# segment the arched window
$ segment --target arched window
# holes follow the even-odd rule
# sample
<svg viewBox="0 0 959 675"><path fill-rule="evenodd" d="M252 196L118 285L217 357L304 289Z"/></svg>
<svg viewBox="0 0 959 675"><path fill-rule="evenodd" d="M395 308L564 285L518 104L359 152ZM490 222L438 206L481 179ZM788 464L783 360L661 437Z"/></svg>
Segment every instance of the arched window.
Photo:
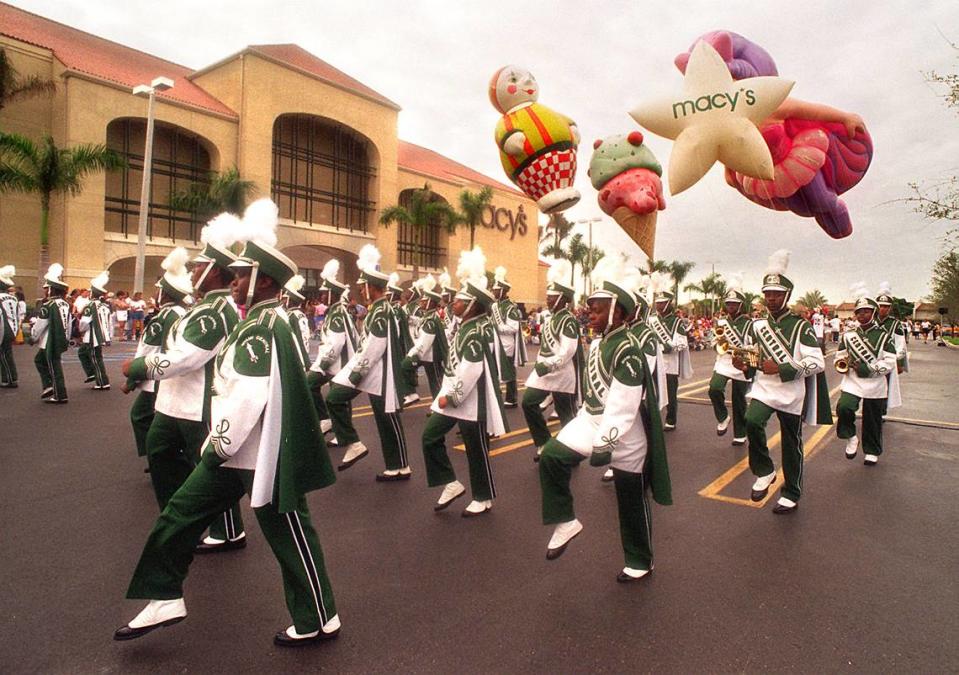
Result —
<svg viewBox="0 0 959 675"><path fill-rule="evenodd" d="M399 222L397 238L398 261L400 265L408 265L416 268L423 267L436 269L444 266L447 256L447 244L448 238L446 231L438 218L424 226L416 226ZM413 195L417 190L407 189L401 192L399 198L399 205L409 209ZM429 201L446 201L443 197L435 193L431 193Z"/></svg>
<svg viewBox="0 0 959 675"><path fill-rule="evenodd" d="M202 225L190 211L180 211L170 208L171 194L188 190L191 185L208 181L211 166L210 155L198 136L179 126L156 122L154 131L152 165L147 227L147 238L168 238L177 241L196 242ZM125 170L106 173L105 215L105 230L135 237L137 233L143 173L146 123L144 119L125 118L111 121L107 128L107 147L120 154L128 162Z"/></svg>
<svg viewBox="0 0 959 675"><path fill-rule="evenodd" d="M271 195L278 206L280 217L303 223L328 225L340 229L367 231L369 215L375 210L375 203L371 198L375 170L370 143L358 133L343 125L311 115L301 114L283 114L275 120L273 132Z"/></svg>

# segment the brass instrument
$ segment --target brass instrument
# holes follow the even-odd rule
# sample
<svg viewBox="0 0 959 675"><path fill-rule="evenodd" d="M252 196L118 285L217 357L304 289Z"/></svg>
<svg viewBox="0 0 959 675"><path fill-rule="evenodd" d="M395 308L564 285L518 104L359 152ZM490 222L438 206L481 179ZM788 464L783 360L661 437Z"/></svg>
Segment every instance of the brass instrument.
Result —
<svg viewBox="0 0 959 675"><path fill-rule="evenodd" d="M842 375L848 372L850 365L850 361L848 353L845 351L836 352L834 363L835 370Z"/></svg>
<svg viewBox="0 0 959 675"><path fill-rule="evenodd" d="M738 359L746 363L751 368L758 368L760 363L760 351L758 346L748 346L744 347L732 348L732 355L733 359Z"/></svg>
<svg viewBox="0 0 959 675"><path fill-rule="evenodd" d="M728 340L725 336L725 326L720 325L715 328L714 333L716 341L714 347L715 351L720 355L724 355L729 349L729 344Z"/></svg>

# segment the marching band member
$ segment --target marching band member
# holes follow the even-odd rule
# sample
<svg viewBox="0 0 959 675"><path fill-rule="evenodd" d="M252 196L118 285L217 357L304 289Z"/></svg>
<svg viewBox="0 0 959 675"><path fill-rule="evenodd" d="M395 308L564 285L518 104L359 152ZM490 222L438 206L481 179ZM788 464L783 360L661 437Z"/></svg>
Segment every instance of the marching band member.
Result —
<svg viewBox="0 0 959 675"><path fill-rule="evenodd" d="M888 394L883 410L883 417L885 417L887 407L898 407L901 403L901 389L898 377L909 370L908 356L905 327L902 322L892 311L895 302L889 282L881 282L879 286L880 292L876 299L879 307L877 322L882 329L889 335L895 346L897 358L897 367L895 372L887 374Z"/></svg>
<svg viewBox="0 0 959 675"><path fill-rule="evenodd" d="M104 299L107 293L106 286L109 281L109 272L105 271L91 280L91 300L82 310L79 325L79 330L82 336L81 345L78 351L78 358L86 375L85 383L94 382L93 390L110 390L110 383L103 359L102 347L112 342L112 329L110 319L111 310L109 305Z"/></svg>
<svg viewBox="0 0 959 675"><path fill-rule="evenodd" d="M562 425L569 423L575 416L581 400L582 393L580 384L585 362L582 345L580 324L570 310L575 301L575 290L566 284L571 275L571 264L566 259L554 261L547 273L546 305L551 313L549 320L541 327L540 348L536 362L527 380L522 403L522 409L536 449L534 461L538 461L544 445L551 437L541 403L550 395Z"/></svg>
<svg viewBox="0 0 959 675"><path fill-rule="evenodd" d="M504 405L508 408L517 408L517 389L516 372L517 368L525 365L527 361L525 343L521 329L521 315L517 306L508 297L511 286L506 279L507 268L500 266L494 272L493 294L497 301L492 308L489 318L495 331L497 350L499 354L500 379L506 386Z"/></svg>
<svg viewBox="0 0 959 675"><path fill-rule="evenodd" d="M732 445L739 446L744 445L747 439L745 418L747 405L746 396L749 390L750 382L745 373L733 365L733 354L736 349L742 349L749 346L749 335L752 321L748 311L742 313L745 297L741 291L742 283L742 274L730 275L724 302L727 317L716 322L722 331L722 337L717 340L717 350L722 349L716 358L712 377L709 384L709 395L717 422L717 435L722 436L726 434L731 420L733 424L733 438ZM732 405L732 414L727 410L725 402L726 383L732 381L731 401Z"/></svg>
<svg viewBox="0 0 959 675"><path fill-rule="evenodd" d="M654 289L655 315L650 316L648 323L662 344L667 386L667 404L664 431L671 431L676 428L678 413L678 379L690 379L693 373L688 349L689 345L685 323L675 313L675 298L672 292L668 290L665 277L661 277L661 286Z"/></svg>
<svg viewBox="0 0 959 675"><path fill-rule="evenodd" d="M836 367L843 375L840 398L836 409L838 438L846 440L845 455L849 460L856 457L860 441L856 434L856 413L862 401L862 445L864 453L864 465L875 465L883 451L882 442L882 417L885 412L889 387L887 377L896 371L897 352L894 332L892 335L875 321L879 306L860 282L853 290L855 299L854 315L859 324L856 328L843 334L835 356Z"/></svg>
<svg viewBox="0 0 959 675"><path fill-rule="evenodd" d="M13 265L0 266L0 388L18 388L18 375L13 355L12 347L20 329L20 321L17 297L9 292L14 286L14 277L17 271Z"/></svg>
<svg viewBox="0 0 959 675"><path fill-rule="evenodd" d="M245 320L237 326L216 359L211 431L202 444L202 460L172 497L151 531L127 592L127 598L150 600L134 619L114 633L115 640L136 639L157 628L178 623L187 616L182 587L192 560L193 546L205 527L246 492L265 538L280 566L287 605L294 624L274 634L274 644L287 648L335 638L341 628L317 533L312 526L305 494L332 484L335 478L312 405L290 323L279 298L284 285L296 272L296 265L274 247L277 240L268 220L245 227L250 236L242 255L234 264L233 298L247 308Z"/></svg>
<svg viewBox="0 0 959 675"><path fill-rule="evenodd" d="M506 431L506 423L497 376L496 358L489 341L485 317L495 302L495 297L486 289L485 254L478 247L461 253L456 275L464 285L454 298L453 309L461 320L450 351L441 387L431 406L431 413L423 433L423 447L429 487L444 487L434 510L445 510L453 501L465 493L465 486L457 480L446 449L445 436L458 423L466 449L473 500L462 512L462 517L475 517L491 510L495 492L489 456L488 434L499 435Z"/></svg>
<svg viewBox="0 0 959 675"><path fill-rule="evenodd" d="M421 364L424 368L432 398L437 396L442 382L444 365L449 353L444 324L438 313L441 300L440 294L435 291L437 283L431 273L413 285L421 296L417 328L417 335L411 348L404 359L404 370L416 370Z"/></svg>
<svg viewBox="0 0 959 675"><path fill-rule="evenodd" d="M360 441L352 419L350 402L363 392L368 393L379 435L386 470L376 475L376 480L385 482L408 480L411 474L401 416L403 396L407 393L400 366L403 342L398 324L387 296L387 286L391 277L379 270L380 251L370 243L361 248L357 265L361 272L358 283L369 309L365 322L365 336L359 349L333 379L326 403L330 414L336 439L347 450L337 470L345 470L367 455L369 449Z"/></svg>
<svg viewBox="0 0 959 675"><path fill-rule="evenodd" d="M195 293L201 297L171 328L161 351L139 356L124 362L122 369L130 384L151 380L159 382L154 406L155 414L146 438L146 454L156 498L161 512L178 488L185 482L200 460L200 451L210 429L210 403L213 392L214 360L239 321L238 311L229 290L234 274L230 266L237 258L229 247L235 242L237 233L249 222L270 217L260 201L251 204L243 221L228 213L217 215L201 231L202 251L192 260L195 264L192 280ZM210 534L197 548L197 552L210 553L245 548L246 542L239 504L235 505L214 522Z"/></svg>
<svg viewBox="0 0 959 675"><path fill-rule="evenodd" d="M782 459L785 482L781 496L773 510L774 514L787 514L797 509L802 489L803 457L802 423L827 424L832 422L824 371L824 358L810 323L789 310L788 303L794 284L785 275L789 260L789 251L779 250L771 255L762 286L768 317L753 321L748 338L760 348L757 368L740 358L733 358L733 365L749 376L755 370L755 379L749 394L750 401L746 414L746 431L749 444L749 467L757 478L752 487L751 500L761 502L776 479L776 470L768 450L765 427L774 412L779 419L782 439Z"/></svg>
<svg viewBox="0 0 959 675"><path fill-rule="evenodd" d="M593 275L597 289L588 300L590 324L600 335L591 345L587 362L583 405L574 419L546 444L539 465L543 502L543 523L556 525L547 548L547 560L561 557L571 540L584 528L575 516L569 484L573 467L588 457L592 465L613 465L625 565L616 580L624 583L644 578L653 568L649 510L645 495L646 485L651 485L654 499L661 504L671 504L671 491L666 453L654 383L644 355L628 335L625 321L635 310L634 289L621 279L618 256L601 259Z"/></svg>
<svg viewBox="0 0 959 675"><path fill-rule="evenodd" d="M394 272L390 274L386 289L386 297L392 309L392 314L400 339L399 347L403 355L407 354L413 347L413 318L410 311L412 308L404 304L403 300L406 293L400 284L398 273ZM401 369L403 383L407 392L403 400L404 406L414 403L420 399L417 389L418 381L416 369Z"/></svg>
<svg viewBox="0 0 959 675"><path fill-rule="evenodd" d="M71 324L70 307L64 298L69 287L62 280L63 266L57 262L49 266L44 278L43 287L46 293L46 300L42 303L37 317L32 320L31 335L31 342L39 346L34 362L41 380L42 388L41 399L48 403L63 404L68 402L61 360L62 354L68 349Z"/></svg>
<svg viewBox="0 0 959 675"><path fill-rule="evenodd" d="M438 284L441 290L442 302L441 306L443 314L444 331L447 339L447 343L451 344L459 320L452 311L452 305L454 297L457 293L457 289L453 287L451 278L445 266L443 271L438 278Z"/></svg>
<svg viewBox="0 0 959 675"><path fill-rule="evenodd" d="M190 255L185 248L179 247L170 252L161 264L164 273L156 283L155 301L159 309L156 315L143 330L133 358L145 358L151 355L163 353L168 335L173 326L187 311L187 307L194 302L192 296L194 290L190 275L185 267ZM139 457L147 456L146 438L155 415L155 406L157 381L151 379L140 381L129 379L121 386L121 391L128 393L135 390L139 392L130 410L130 420Z"/></svg>
<svg viewBox="0 0 959 675"><path fill-rule="evenodd" d="M297 351L304 366L304 370L308 370L311 364L309 356L311 335L310 322L304 311L307 299L302 290L305 285L305 278L296 273L284 286L282 296L286 313L289 318L292 332L295 339L295 344Z"/></svg>
<svg viewBox="0 0 959 675"><path fill-rule="evenodd" d="M320 342L315 360L310 367L307 378L314 404L320 423L321 432L326 434L332 431L332 423L321 390L323 385L329 383L332 379L353 356L358 347L360 340L353 316L349 313L348 296L349 286L340 282L337 278L340 266L339 260L333 258L324 265L320 275L322 280L319 290L319 301L327 306L326 312L320 333ZM351 416L352 406L348 403L347 411Z"/></svg>

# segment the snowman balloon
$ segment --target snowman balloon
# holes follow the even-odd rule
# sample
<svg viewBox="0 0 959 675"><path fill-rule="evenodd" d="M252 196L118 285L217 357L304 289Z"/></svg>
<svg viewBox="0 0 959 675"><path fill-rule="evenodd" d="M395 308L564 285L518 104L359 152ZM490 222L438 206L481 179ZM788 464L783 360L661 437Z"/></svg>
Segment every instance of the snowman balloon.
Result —
<svg viewBox="0 0 959 675"><path fill-rule="evenodd" d="M490 80L489 97L494 107L503 115L496 126L495 139L500 151L501 163L508 176L523 192L536 201L539 209L545 214L561 212L575 205L580 200L580 194L573 186L576 170L576 154L580 136L575 122L560 113L538 103L539 87L533 75L525 68L510 65L499 69Z"/></svg>

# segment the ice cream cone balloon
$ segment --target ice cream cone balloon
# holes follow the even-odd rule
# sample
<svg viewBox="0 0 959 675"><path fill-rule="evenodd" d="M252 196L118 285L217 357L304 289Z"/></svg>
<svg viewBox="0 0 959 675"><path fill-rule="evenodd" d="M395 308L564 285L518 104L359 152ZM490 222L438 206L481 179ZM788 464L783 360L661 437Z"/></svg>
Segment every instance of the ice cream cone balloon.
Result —
<svg viewBox="0 0 959 675"><path fill-rule="evenodd" d="M503 115L496 126L495 137L504 171L523 192L536 201L539 209L544 213L556 213L567 209L579 202L580 194L573 186L576 170L576 153L580 137L575 121L537 102L539 90L536 80L526 68L510 65L497 70L490 81L489 94L492 104Z"/></svg>
<svg viewBox="0 0 959 675"><path fill-rule="evenodd" d="M595 142L588 174L594 187L598 192L599 207L615 220L649 257L653 257L658 210L666 207L661 180L662 168L649 148L644 145L642 133L635 131L627 135L615 135Z"/></svg>

